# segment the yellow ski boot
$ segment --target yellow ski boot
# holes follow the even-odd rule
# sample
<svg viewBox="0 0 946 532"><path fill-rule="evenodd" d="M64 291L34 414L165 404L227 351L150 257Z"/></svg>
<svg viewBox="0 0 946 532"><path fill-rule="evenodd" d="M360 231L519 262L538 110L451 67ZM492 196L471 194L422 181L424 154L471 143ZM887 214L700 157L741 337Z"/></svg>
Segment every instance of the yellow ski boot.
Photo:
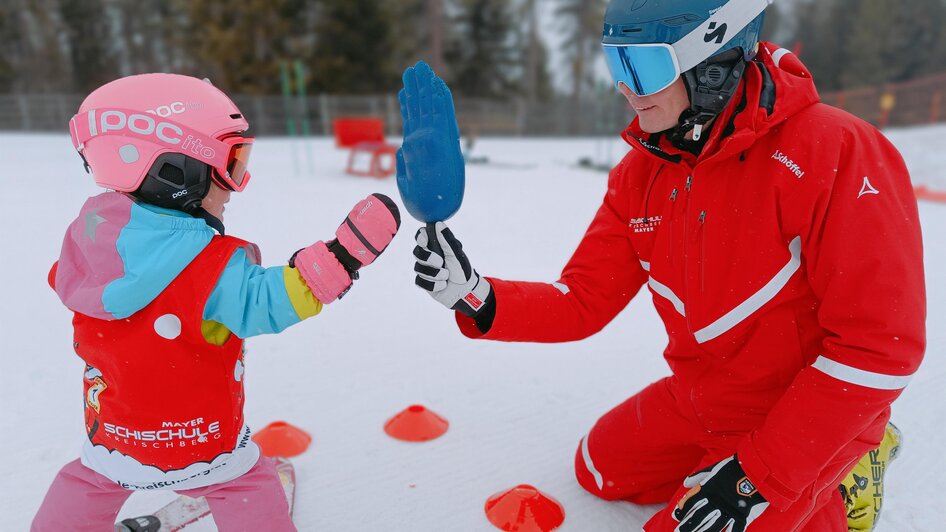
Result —
<svg viewBox="0 0 946 532"><path fill-rule="evenodd" d="M846 506L849 532L872 532L879 517L883 502L884 490L883 486L884 476L889 463L896 458L902 441L902 434L894 424L888 423L886 427L884 437L879 447L866 455L858 462L839 487Z"/></svg>

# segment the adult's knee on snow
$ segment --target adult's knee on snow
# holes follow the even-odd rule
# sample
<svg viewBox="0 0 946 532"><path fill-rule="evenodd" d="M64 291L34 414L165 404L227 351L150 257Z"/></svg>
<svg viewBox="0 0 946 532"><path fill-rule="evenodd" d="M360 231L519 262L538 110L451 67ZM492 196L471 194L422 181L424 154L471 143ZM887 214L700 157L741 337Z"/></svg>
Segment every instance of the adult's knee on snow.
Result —
<svg viewBox="0 0 946 532"><path fill-rule="evenodd" d="M595 468L593 464L588 464L583 454L582 444L580 443L576 452L575 461L575 473L578 483L587 491L593 495L602 499L612 501L621 500L626 497L609 486L600 473Z"/></svg>

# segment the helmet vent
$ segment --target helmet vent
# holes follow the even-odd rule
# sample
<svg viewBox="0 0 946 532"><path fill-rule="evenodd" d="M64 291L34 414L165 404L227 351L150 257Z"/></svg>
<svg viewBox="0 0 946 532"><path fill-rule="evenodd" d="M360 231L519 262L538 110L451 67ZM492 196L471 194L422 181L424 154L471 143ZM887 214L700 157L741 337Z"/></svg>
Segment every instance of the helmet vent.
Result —
<svg viewBox="0 0 946 532"><path fill-rule="evenodd" d="M666 25L671 26L678 26L693 22L697 22L702 20L701 18L691 14L683 14L671 17L662 20L661 22Z"/></svg>
<svg viewBox="0 0 946 532"><path fill-rule="evenodd" d="M159 177L166 182L176 185L183 188L185 185L184 173L182 169L172 164L166 163L162 165L162 166L159 172Z"/></svg>
<svg viewBox="0 0 946 532"><path fill-rule="evenodd" d="M724 79L724 76L726 73L725 69L715 65L710 65L707 69L705 74L708 85L715 87L721 85Z"/></svg>
<svg viewBox="0 0 946 532"><path fill-rule="evenodd" d="M626 28L622 30L622 33L638 33L642 31L643 31L643 29L638 27L636 28Z"/></svg>
<svg viewBox="0 0 946 532"><path fill-rule="evenodd" d="M240 119L243 117L242 114L237 113L235 114L231 114L230 117L232 119Z"/></svg>

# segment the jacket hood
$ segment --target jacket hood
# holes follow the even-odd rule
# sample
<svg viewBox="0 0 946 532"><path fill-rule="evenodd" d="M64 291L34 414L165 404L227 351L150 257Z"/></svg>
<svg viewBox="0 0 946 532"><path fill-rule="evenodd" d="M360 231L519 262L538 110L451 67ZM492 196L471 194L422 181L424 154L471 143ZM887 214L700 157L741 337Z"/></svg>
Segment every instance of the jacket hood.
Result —
<svg viewBox="0 0 946 532"><path fill-rule="evenodd" d="M746 149L770 130L804 109L820 101L819 97L810 73L797 57L787 50L770 43L762 42L756 57L748 65L744 78L727 108L717 117L713 125L710 137L701 154L700 159L722 155L732 155ZM639 121L636 117L623 134L624 139L633 146L666 161L677 162L687 159L686 154L671 144L662 133L650 134L640 129Z"/></svg>
<svg viewBox="0 0 946 532"><path fill-rule="evenodd" d="M177 211L137 203L123 193L107 192L88 199L67 230L55 274L55 292L69 309L96 318L110 320L126 318L150 304L211 241L215 232L202 220Z"/></svg>

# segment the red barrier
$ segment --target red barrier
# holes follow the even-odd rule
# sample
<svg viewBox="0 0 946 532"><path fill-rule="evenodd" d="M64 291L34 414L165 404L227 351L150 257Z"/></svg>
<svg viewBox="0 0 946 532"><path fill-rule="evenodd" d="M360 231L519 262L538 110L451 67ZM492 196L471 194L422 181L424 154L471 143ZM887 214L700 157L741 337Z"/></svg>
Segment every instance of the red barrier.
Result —
<svg viewBox="0 0 946 532"><path fill-rule="evenodd" d="M915 194L917 199L942 203L946 203L946 192L933 190L930 189L924 185L915 187Z"/></svg>
<svg viewBox="0 0 946 532"><path fill-rule="evenodd" d="M395 154L398 146L386 142L384 134L384 123L382 119L373 117L347 117L334 119L333 129L337 147L351 149L346 170L349 175L368 176L382 178L392 175L395 171ZM360 161L362 155L367 155L369 159L367 169L363 169L356 166L356 161Z"/></svg>

